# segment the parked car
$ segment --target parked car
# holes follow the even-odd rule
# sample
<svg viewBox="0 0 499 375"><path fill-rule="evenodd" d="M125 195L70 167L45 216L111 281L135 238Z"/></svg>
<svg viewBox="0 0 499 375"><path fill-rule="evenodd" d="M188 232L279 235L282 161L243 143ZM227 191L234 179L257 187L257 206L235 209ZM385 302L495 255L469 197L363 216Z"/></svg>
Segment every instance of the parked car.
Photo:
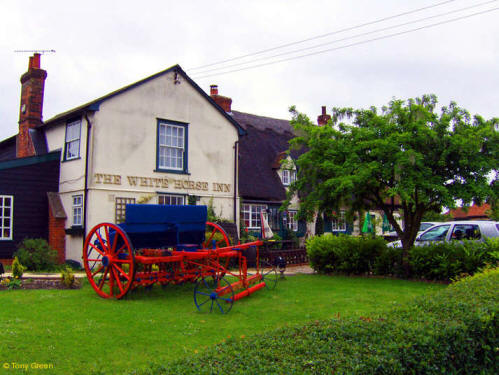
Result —
<svg viewBox="0 0 499 375"><path fill-rule="evenodd" d="M441 223L433 226L419 234L414 244L416 246L423 246L423 245L438 241L444 241L448 242L452 241L471 240L477 240L482 241L487 238L492 238L499 237L499 223L494 221L481 221L476 220L472 221L456 221ZM388 246L393 247L401 247L402 245L400 240L389 243Z"/></svg>
<svg viewBox="0 0 499 375"><path fill-rule="evenodd" d="M437 224L441 224L438 222L421 222L420 225L418 232L418 236L420 234L427 229ZM384 239L388 241L394 241L398 239L398 235L396 231L393 231L383 234Z"/></svg>

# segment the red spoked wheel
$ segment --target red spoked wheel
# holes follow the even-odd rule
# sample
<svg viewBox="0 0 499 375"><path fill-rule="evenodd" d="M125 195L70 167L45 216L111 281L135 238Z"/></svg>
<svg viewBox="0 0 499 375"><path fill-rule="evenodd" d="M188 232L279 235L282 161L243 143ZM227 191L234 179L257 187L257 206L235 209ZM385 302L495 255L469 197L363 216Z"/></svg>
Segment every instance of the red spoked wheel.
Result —
<svg viewBox="0 0 499 375"><path fill-rule="evenodd" d="M113 298L120 299L129 291L133 284L135 270L133 252L133 247L127 235L121 228L114 224L108 223L101 223L94 227L88 234L85 241L83 251L83 261L88 280L96 292L103 298Z"/></svg>
<svg viewBox="0 0 499 375"><path fill-rule="evenodd" d="M216 249L224 247L230 247L230 241L224 229L217 224L210 222L206 222L206 235L205 240L202 245L203 245L203 249Z"/></svg>

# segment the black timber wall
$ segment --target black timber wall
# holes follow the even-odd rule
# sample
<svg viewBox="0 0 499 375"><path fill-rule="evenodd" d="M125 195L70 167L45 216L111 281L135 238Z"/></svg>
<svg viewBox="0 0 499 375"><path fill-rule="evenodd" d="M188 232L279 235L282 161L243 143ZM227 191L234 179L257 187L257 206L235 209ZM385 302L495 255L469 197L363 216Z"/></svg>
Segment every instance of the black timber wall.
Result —
<svg viewBox="0 0 499 375"><path fill-rule="evenodd" d="M25 238L43 238L48 240L48 203L47 192L58 192L60 163L60 152L54 152L45 155L0 162L0 195L10 195L14 196L13 227L13 240L0 240L0 259L9 259L16 250L19 243Z"/></svg>

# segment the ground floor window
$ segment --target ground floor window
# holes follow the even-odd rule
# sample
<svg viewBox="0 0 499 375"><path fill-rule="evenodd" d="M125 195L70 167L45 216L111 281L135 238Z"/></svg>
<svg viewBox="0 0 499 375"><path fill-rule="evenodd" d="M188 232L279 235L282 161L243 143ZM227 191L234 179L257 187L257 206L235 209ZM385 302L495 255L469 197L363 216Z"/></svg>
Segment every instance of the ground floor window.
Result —
<svg viewBox="0 0 499 375"><path fill-rule="evenodd" d="M242 210L241 214L243 222L246 228L251 229L260 229L261 225L260 212L266 212L267 208L267 205L251 204L242 204Z"/></svg>
<svg viewBox="0 0 499 375"><path fill-rule="evenodd" d="M332 231L346 231L346 227L347 227L346 223L345 212L344 210L341 210L334 215L331 221L332 225Z"/></svg>
<svg viewBox="0 0 499 375"><path fill-rule="evenodd" d="M13 222L13 196L4 195L0 195L0 240L12 240Z"/></svg>
<svg viewBox="0 0 499 375"><path fill-rule="evenodd" d="M81 226L82 224L83 208L83 195L76 195L72 196L72 210L73 226Z"/></svg>
<svg viewBox="0 0 499 375"><path fill-rule="evenodd" d="M181 195L165 194L159 194L158 197L158 204L165 205L185 205L185 196Z"/></svg>
<svg viewBox="0 0 499 375"><path fill-rule="evenodd" d="M118 197L116 198L115 199L115 222L117 223L121 223L125 222L126 212L126 205L129 204L135 204L136 202L135 198L128 198Z"/></svg>
<svg viewBox="0 0 499 375"><path fill-rule="evenodd" d="M298 224L297 215L297 211L288 211L288 220L287 225L288 229L294 231L298 231Z"/></svg>

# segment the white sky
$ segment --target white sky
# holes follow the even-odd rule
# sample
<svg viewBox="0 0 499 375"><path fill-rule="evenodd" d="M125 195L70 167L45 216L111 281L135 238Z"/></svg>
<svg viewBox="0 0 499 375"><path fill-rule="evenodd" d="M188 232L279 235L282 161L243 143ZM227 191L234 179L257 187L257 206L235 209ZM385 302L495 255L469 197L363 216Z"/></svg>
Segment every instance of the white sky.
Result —
<svg viewBox="0 0 499 375"><path fill-rule="evenodd" d="M384 105L393 97L404 99L428 93L435 93L443 105L453 100L473 114L478 113L487 118L499 117L499 10L418 31L273 65L200 79L201 73L189 69L199 66L363 24L397 14L440 3L445 0L321 0L181 1L114 1L0 0L0 140L17 133L20 93L20 77L27 69L29 53L14 53L14 50L54 49L57 53L42 55L42 67L48 72L44 103L44 120L165 69L178 63L208 93L210 84L219 84L219 93L233 98L232 109L279 118L289 118L288 106L294 105L315 120L322 106L349 106L359 108ZM433 8L301 44L294 45L291 49L298 49L480 4L488 0L454 0ZM485 5L433 19L328 45L321 49L332 48L407 30L499 7L499 1L490 1ZM272 51L276 54L290 49Z"/></svg>

